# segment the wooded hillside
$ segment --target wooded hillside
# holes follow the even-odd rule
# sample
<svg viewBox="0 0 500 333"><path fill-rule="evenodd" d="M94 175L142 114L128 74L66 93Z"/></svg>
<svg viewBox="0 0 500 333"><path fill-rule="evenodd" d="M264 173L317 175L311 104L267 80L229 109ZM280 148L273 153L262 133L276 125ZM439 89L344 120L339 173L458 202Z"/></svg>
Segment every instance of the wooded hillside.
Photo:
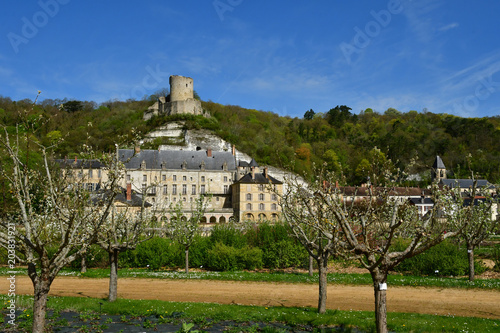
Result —
<svg viewBox="0 0 500 333"><path fill-rule="evenodd" d="M94 102L59 100L45 100L38 102L26 119L40 127L38 134L39 140L46 145L64 137L62 145L55 151L56 157L72 157L81 150L81 146L85 143L98 150L111 151L117 142L122 146L131 145L135 134L142 135L170 120L185 120L187 128L208 128L224 139L235 144L238 149L252 156L261 164L269 164L303 173L311 170L313 163L320 165L326 162L330 170L343 170L352 185L366 182L366 170L374 159L391 159L396 167L404 167L413 159L418 159L412 172L421 176L420 186L430 182L430 168L436 155L440 155L453 177L468 177L467 155L472 155L472 169L482 177L496 183L500 182L500 116L485 118L464 118L452 115L413 111L403 112L390 108L383 113L378 113L368 109L356 114L349 107L340 105L324 112L305 110L302 118L283 117L271 112L253 110L231 105L223 105L208 101L201 104L213 116L208 119L198 116L156 117L147 122L142 121L143 112L154 102L154 96L140 101L109 101L99 105ZM14 131L14 126L23 116L22 111L31 109L32 100L13 101L9 98L0 97L0 122L8 126L9 131Z"/></svg>

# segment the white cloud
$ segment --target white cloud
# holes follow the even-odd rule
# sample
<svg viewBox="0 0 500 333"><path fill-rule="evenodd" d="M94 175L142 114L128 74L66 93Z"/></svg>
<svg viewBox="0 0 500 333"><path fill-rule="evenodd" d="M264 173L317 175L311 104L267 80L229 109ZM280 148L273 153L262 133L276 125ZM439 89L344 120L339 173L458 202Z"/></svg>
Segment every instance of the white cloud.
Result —
<svg viewBox="0 0 500 333"><path fill-rule="evenodd" d="M459 27L459 24L456 22L452 22L454 23L451 23L438 29L440 31L444 31L442 32L449 30L454 29Z"/></svg>

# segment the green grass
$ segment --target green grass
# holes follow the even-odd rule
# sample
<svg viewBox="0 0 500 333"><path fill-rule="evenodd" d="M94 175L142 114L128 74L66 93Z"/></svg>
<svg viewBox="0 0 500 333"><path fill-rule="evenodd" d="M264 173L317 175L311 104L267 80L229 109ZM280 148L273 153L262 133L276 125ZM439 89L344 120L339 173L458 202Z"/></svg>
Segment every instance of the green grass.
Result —
<svg viewBox="0 0 500 333"><path fill-rule="evenodd" d="M152 271L144 269L128 269L124 268L117 271L120 278L149 278L172 279L220 280L229 281L249 281L270 282L293 283L317 283L318 279L317 273L311 277L306 273L287 273L280 271L266 273L258 272L192 272L187 275L183 272L172 271L168 270L164 271ZM473 282L469 282L465 276L460 278L396 275L389 275L388 280L388 284L392 286L418 286L444 288L472 288L500 290L500 279L477 279ZM328 284L335 284L360 285L372 285L372 281L369 274L357 274L337 273L333 272L328 274ZM109 277L109 269L89 269L86 274L82 274L78 271L72 270L64 270L60 272L59 276L76 276L84 278L105 278ZM8 268L0 268L0 275L7 275ZM26 269L20 268L16 270L19 274L26 274Z"/></svg>
<svg viewBox="0 0 500 333"><path fill-rule="evenodd" d="M311 308L267 307L230 305L224 305L204 303L186 303L149 300L130 300L120 299L112 303L102 299L73 297L49 297L48 308L57 312L68 310L86 314L97 313L128 316L149 316L166 317L173 313L178 313L180 321L187 322L200 322L207 319L214 321L232 320L238 322L262 322L267 323L282 322L298 328L302 325L311 325L318 328L332 326L356 327L367 332L374 331L374 312L358 311L346 311L330 310L325 314L321 315L316 313L315 309ZM388 317L388 327L390 331L401 332L500 332L500 320L494 320L478 318L427 315L389 312ZM33 297L27 296L18 296L16 302L18 309L31 308ZM5 304L7 297L2 295L0 299L1 304Z"/></svg>

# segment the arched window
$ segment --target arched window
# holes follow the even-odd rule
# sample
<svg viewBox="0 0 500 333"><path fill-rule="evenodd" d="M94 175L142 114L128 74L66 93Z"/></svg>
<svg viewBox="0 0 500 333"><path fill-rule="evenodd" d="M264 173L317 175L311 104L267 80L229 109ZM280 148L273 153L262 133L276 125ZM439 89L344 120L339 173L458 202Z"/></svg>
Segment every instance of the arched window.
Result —
<svg viewBox="0 0 500 333"><path fill-rule="evenodd" d="M246 206L246 210L251 211L252 209L252 204L248 203Z"/></svg>

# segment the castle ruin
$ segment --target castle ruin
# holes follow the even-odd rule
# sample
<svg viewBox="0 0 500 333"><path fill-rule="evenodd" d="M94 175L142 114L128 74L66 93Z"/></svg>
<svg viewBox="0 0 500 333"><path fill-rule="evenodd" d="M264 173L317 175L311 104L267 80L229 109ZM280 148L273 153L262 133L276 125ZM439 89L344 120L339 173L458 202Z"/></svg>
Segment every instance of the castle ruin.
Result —
<svg viewBox="0 0 500 333"><path fill-rule="evenodd" d="M145 111L143 119L146 121L155 116L164 114L167 115L183 114L204 115L201 105L201 101L194 98L193 79L188 77L173 75L169 77L170 93L168 97L161 97L151 106Z"/></svg>

